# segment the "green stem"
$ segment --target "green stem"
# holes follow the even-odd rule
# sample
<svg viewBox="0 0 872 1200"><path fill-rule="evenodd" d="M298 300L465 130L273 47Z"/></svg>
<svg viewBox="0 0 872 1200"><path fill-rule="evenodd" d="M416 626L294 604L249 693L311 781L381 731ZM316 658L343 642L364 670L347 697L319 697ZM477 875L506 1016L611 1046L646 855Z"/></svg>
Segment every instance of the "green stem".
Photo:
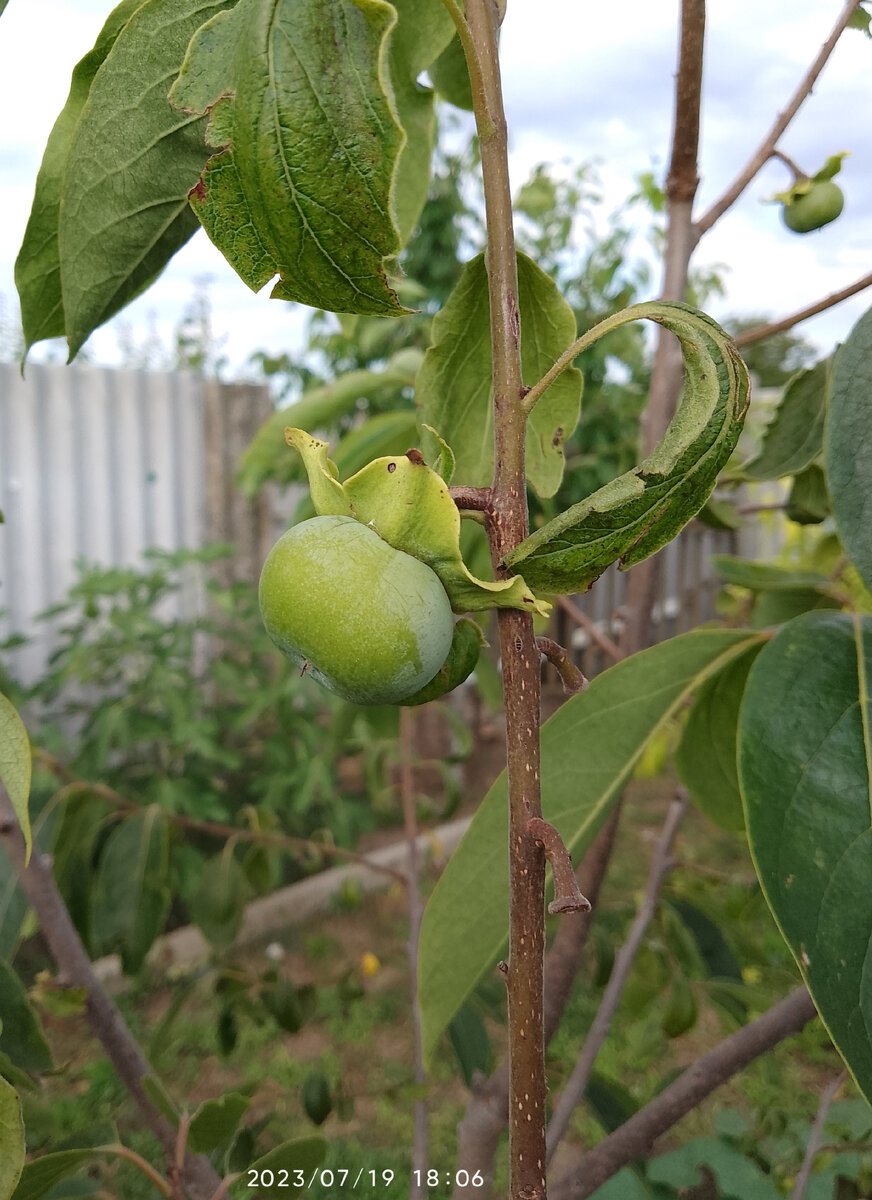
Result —
<svg viewBox="0 0 872 1200"><path fill-rule="evenodd" d="M136 1152L121 1144L109 1144L95 1148L95 1153L103 1154L123 1158L135 1165L140 1172L147 1177L155 1188L165 1197L172 1200L173 1194L171 1185L144 1159Z"/></svg>
<svg viewBox="0 0 872 1200"><path fill-rule="evenodd" d="M578 338L558 359L542 378L527 391L522 402L523 411L528 415L547 389L551 386L563 371L572 365L576 357L590 347L604 335L628 321L635 305L604 319Z"/></svg>
<svg viewBox="0 0 872 1200"><path fill-rule="evenodd" d="M449 14L455 26L465 57L470 80L473 108L476 118L480 140L492 134L481 65L477 49L464 13L457 0L442 0L443 5Z"/></svg>

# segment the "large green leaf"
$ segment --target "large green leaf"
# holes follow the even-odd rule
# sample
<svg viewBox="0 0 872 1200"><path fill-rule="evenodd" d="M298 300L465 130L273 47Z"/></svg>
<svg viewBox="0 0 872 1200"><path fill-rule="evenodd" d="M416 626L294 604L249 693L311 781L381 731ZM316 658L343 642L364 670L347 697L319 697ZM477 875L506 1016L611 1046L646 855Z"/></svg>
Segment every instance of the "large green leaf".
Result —
<svg viewBox="0 0 872 1200"><path fill-rule="evenodd" d="M192 1116L188 1133L188 1146L193 1153L209 1153L230 1137L234 1133L251 1102L251 1097L232 1091L226 1093L217 1099L203 1102Z"/></svg>
<svg viewBox="0 0 872 1200"><path fill-rule="evenodd" d="M591 1196L591 1200L652 1200L652 1193L632 1168L626 1167L621 1170L601 1187Z"/></svg>
<svg viewBox="0 0 872 1200"><path fill-rule="evenodd" d="M653 1158L648 1167L647 1176L653 1183L665 1184L677 1189L691 1189L701 1183L700 1169L704 1167L712 1171L718 1180L718 1195L726 1200L779 1200L781 1193L772 1178L763 1172L757 1163L726 1141L715 1137L694 1139L678 1149Z"/></svg>
<svg viewBox="0 0 872 1200"><path fill-rule="evenodd" d="M872 619L844 613L820 612L802 615L783 628L761 652L749 676L740 716L739 769L750 845L763 890L831 1036L867 1098L872 1099L872 886L872 737L869 688L872 677Z"/></svg>
<svg viewBox="0 0 872 1200"><path fill-rule="evenodd" d="M204 862L196 892L191 901L191 917L211 944L221 949L227 949L233 944L241 926L244 915L245 904L251 893L243 867L233 854L232 844L228 843L224 851Z"/></svg>
<svg viewBox="0 0 872 1200"><path fill-rule="evenodd" d="M123 0L107 18L93 49L74 67L68 98L50 133L37 178L33 205L15 267L15 279L20 298L21 316L26 352L38 340L64 335L66 329L63 308L58 240L59 215L64 166L73 136L96 74L128 20L141 4L143 0Z"/></svg>
<svg viewBox="0 0 872 1200"><path fill-rule="evenodd" d="M102 839L108 826L115 818L117 811L115 807L92 792L84 790L65 795L63 804L57 806L57 816L52 844L54 877L68 911L85 946L91 954L96 951L93 934L93 895L95 879L93 869L98 841Z"/></svg>
<svg viewBox="0 0 872 1200"><path fill-rule="evenodd" d="M24 1128L20 1101L15 1088L0 1075L0 1200L9 1200L15 1191L25 1162L25 1149Z"/></svg>
<svg viewBox="0 0 872 1200"><path fill-rule="evenodd" d="M761 646L753 645L745 653L728 663L721 672L707 680L695 697L676 755L676 766L695 804L720 827L728 831L740 831L745 827L736 762L739 711L748 674Z"/></svg>
<svg viewBox="0 0 872 1200"><path fill-rule="evenodd" d="M425 203L430 179L430 163L436 128L434 93L418 83L419 75L442 53L454 34L453 21L441 0L391 0L399 18L391 35L389 60L391 79L398 118L406 136L397 164L394 185L394 213L400 235L400 244L404 245L412 233Z"/></svg>
<svg viewBox="0 0 872 1200"><path fill-rule="evenodd" d="M13 1065L30 1072L39 1072L50 1070L52 1066L51 1054L35 1015L30 1006L24 986L17 974L7 962L0 960L0 1050L8 1056Z"/></svg>
<svg viewBox="0 0 872 1200"><path fill-rule="evenodd" d="M206 163L205 122L174 110L167 100L169 88L183 61L190 38L202 24L235 0L146 0L124 24L92 82L76 126L63 169L58 231L62 303L71 358L91 333L149 285L198 226L186 199Z"/></svg>
<svg viewBox="0 0 872 1200"><path fill-rule="evenodd" d="M258 292L277 275L271 296L335 311L395 315L405 311L387 282L384 263L401 249L393 212L394 175L404 139L391 94L386 54L397 11L383 0L336 0L327 6L320 0L240 0L235 9L210 21L194 38L172 95L173 103L191 113L211 112L208 140L222 151L211 158L190 198L192 207L210 237L249 287Z"/></svg>
<svg viewBox="0 0 872 1200"><path fill-rule="evenodd" d="M119 951L125 972L134 973L140 968L151 945L163 928L170 902L168 836L167 824L158 806L152 805L122 822L107 839L100 861L94 895L93 921L95 936L105 952Z"/></svg>
<svg viewBox="0 0 872 1200"><path fill-rule="evenodd" d="M712 563L727 584L755 591L794 591L798 589L819 590L825 589L829 582L828 577L816 571L795 569L771 563L764 563L729 555L713 555Z"/></svg>
<svg viewBox="0 0 872 1200"><path fill-rule="evenodd" d="M311 1173L322 1163L326 1154L327 1144L319 1135L285 1142L250 1164L231 1188L231 1195L240 1199L252 1197L251 1181L256 1179L255 1191L259 1200L282 1200L287 1197L301 1194L307 1190L312 1177Z"/></svg>
<svg viewBox="0 0 872 1200"><path fill-rule="evenodd" d="M473 107L472 90L464 52L459 37L455 37L436 61L430 64L428 70L431 80L439 96L457 107L471 111Z"/></svg>
<svg viewBox="0 0 872 1200"><path fill-rule="evenodd" d="M17 874L4 851L0 849L0 959L11 960L19 943L23 921L28 910L28 903Z"/></svg>
<svg viewBox="0 0 872 1200"><path fill-rule="evenodd" d="M21 937L25 919L29 911L29 905L18 875L4 849L0 846L0 958L12 962ZM35 847L42 851L50 850L58 811L53 804L44 806L34 822L33 837Z"/></svg>
<svg viewBox="0 0 872 1200"><path fill-rule="evenodd" d="M425 456L432 461L438 453L438 443L422 426L429 425L452 447L456 460L453 484L489 487L493 474L493 415L491 399L492 358L491 354L487 274L483 254L466 264L458 285L432 324L432 341L416 380L416 402L419 407ZM575 316L551 279L525 255L518 254L518 267L523 379L531 383L539 379L576 337ZM559 487L564 468L563 443L575 428L579 417L582 376L572 367L559 378L531 413L526 436L526 465L528 481L541 497L552 496Z"/></svg>
<svg viewBox="0 0 872 1200"><path fill-rule="evenodd" d="M638 317L653 320L675 333L682 346L686 377L676 414L653 452L638 466L614 480L543 526L506 557L506 565L521 572L531 587L554 593L584 592L615 560L624 568L643 560L669 542L704 504L738 440L748 404L748 373L732 341L713 320L686 305L655 302L636 305L605 320L589 334L590 342Z"/></svg>
<svg viewBox="0 0 872 1200"><path fill-rule="evenodd" d="M832 371L832 359L826 359L792 377L786 385L774 416L765 433L759 456L742 468L743 473L756 480L770 480L797 473L807 468L820 453L823 445L824 424Z"/></svg>
<svg viewBox="0 0 872 1200"><path fill-rule="evenodd" d="M872 308L858 322L837 355L826 424L825 445L827 479L835 518L843 544L868 588L872 588Z"/></svg>
<svg viewBox="0 0 872 1200"><path fill-rule="evenodd" d="M820 524L832 513L824 471L817 463L813 463L794 477L785 508L785 513L788 519L799 524Z"/></svg>
<svg viewBox="0 0 872 1200"><path fill-rule="evenodd" d="M69 1177L94 1158L96 1151L89 1148L66 1150L44 1156L25 1165L18 1186L12 1195L12 1200L43 1200L56 1185Z"/></svg>
<svg viewBox="0 0 872 1200"><path fill-rule="evenodd" d="M0 694L0 783L6 790L25 839L26 853L29 858L32 846L32 834L28 807L31 777L31 757L29 741L26 730L14 706L4 695Z"/></svg>
<svg viewBox="0 0 872 1200"><path fill-rule="evenodd" d="M570 852L582 852L612 807L645 746L703 681L757 642L760 636L733 630L701 630L686 634L628 658L596 678L588 690L567 701L542 727L542 791L544 816L559 830ZM508 933L507 800L506 776L504 772L482 801L468 829L437 884L425 910L421 931L419 971L424 1046L431 1058L441 1034L504 949Z"/></svg>

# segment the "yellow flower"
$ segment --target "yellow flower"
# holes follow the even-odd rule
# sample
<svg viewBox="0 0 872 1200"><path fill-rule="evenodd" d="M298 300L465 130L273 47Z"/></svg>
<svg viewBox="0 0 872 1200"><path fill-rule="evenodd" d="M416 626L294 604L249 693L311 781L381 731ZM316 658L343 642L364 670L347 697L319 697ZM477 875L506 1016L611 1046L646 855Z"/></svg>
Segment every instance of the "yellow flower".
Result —
<svg viewBox="0 0 872 1200"><path fill-rule="evenodd" d="M752 966L747 966L742 968L741 972L743 981L747 984L755 984L760 982L762 977L760 969Z"/></svg>
<svg viewBox="0 0 872 1200"><path fill-rule="evenodd" d="M360 965L362 974L366 977L370 977L376 975L381 967L380 961L376 955L371 952L366 952L361 956Z"/></svg>

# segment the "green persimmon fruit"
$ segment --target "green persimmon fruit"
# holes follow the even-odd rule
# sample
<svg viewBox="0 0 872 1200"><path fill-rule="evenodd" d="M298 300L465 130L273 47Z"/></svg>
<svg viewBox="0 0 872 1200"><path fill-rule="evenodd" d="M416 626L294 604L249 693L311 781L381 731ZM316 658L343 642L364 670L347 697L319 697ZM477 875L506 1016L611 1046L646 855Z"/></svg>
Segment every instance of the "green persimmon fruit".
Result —
<svg viewBox="0 0 872 1200"><path fill-rule="evenodd" d="M267 632L277 646L330 691L356 704L398 703L417 692L437 674L450 652L454 624L449 599L438 577L425 563L393 548L367 526L348 516L326 515L307 520L284 533L267 556L260 579L259 604Z"/></svg>
<svg viewBox="0 0 872 1200"><path fill-rule="evenodd" d="M836 219L842 211L844 203L844 197L840 187L831 180L813 182L809 191L794 197L782 206L782 217L785 224L790 230L799 233L807 233L820 228Z"/></svg>

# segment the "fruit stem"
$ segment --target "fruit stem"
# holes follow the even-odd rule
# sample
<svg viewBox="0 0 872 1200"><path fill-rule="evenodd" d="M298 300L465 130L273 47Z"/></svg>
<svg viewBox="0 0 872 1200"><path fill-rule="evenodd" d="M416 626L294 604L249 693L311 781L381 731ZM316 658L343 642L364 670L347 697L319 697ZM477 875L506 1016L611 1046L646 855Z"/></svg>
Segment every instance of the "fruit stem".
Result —
<svg viewBox="0 0 872 1200"><path fill-rule="evenodd" d="M772 151L771 157L779 159L788 167L793 174L795 182L800 183L804 182L810 178L792 159L779 150L776 149Z"/></svg>

